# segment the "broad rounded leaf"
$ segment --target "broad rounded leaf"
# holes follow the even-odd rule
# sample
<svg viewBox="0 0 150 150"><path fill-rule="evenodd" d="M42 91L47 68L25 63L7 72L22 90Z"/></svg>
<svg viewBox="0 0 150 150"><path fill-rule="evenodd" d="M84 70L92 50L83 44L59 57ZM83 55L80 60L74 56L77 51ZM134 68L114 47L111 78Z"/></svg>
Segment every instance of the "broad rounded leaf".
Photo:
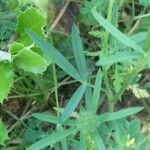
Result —
<svg viewBox="0 0 150 150"><path fill-rule="evenodd" d="M0 103L3 103L4 99L7 98L7 97L9 93L10 88L13 86L13 81L14 75L11 64L7 62L1 61L0 64Z"/></svg>
<svg viewBox="0 0 150 150"><path fill-rule="evenodd" d="M27 10L23 12L19 15L18 20L17 33L19 33L20 37L18 41L23 44L27 46L28 45L32 44L33 43L29 37L27 35L25 31L25 29L30 29L36 33L41 36L44 36L43 29L42 29L45 25L46 24L46 20L40 13L38 9L31 7L27 9L25 9Z"/></svg>
<svg viewBox="0 0 150 150"><path fill-rule="evenodd" d="M19 68L25 70L23 71L31 72L35 74L39 74L43 73L46 69L48 65L44 59L38 54L30 50L26 50L24 47L24 49L20 51L17 55L14 56L13 63Z"/></svg>
<svg viewBox="0 0 150 150"><path fill-rule="evenodd" d="M9 50L10 54L13 55L17 54L20 50L24 49L24 45L23 45L20 43L14 42L10 45Z"/></svg>
<svg viewBox="0 0 150 150"><path fill-rule="evenodd" d="M9 140L8 136L8 132L6 127L0 119L0 145L4 145L4 143L8 138Z"/></svg>

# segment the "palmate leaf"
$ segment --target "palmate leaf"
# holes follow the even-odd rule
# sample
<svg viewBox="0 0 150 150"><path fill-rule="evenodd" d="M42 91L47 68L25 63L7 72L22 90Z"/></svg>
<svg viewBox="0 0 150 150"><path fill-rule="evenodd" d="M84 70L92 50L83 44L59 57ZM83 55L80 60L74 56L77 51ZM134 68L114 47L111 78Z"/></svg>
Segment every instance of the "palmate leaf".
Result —
<svg viewBox="0 0 150 150"><path fill-rule="evenodd" d="M141 53L145 54L142 48L133 41L128 37L120 31L108 21L102 17L102 15L98 13L95 9L92 9L92 13L94 18L96 19L99 24L103 26L106 30L107 31L113 36L117 38L119 41L128 46L133 48L135 50Z"/></svg>
<svg viewBox="0 0 150 150"><path fill-rule="evenodd" d="M41 37L39 36L35 33L29 30L26 30L28 35L29 35L29 36L41 50L45 58L50 59L53 61L68 74L74 78L79 81L82 81L82 79L78 72L68 60L56 49L48 42Z"/></svg>
<svg viewBox="0 0 150 150"><path fill-rule="evenodd" d="M85 83L84 85L83 83L75 92L71 98L66 106L61 118L61 122L63 123L66 119L68 119L75 109L79 103L84 94L86 87Z"/></svg>
<svg viewBox="0 0 150 150"><path fill-rule="evenodd" d="M29 28L36 33L41 36L44 37L43 27L44 27L46 23L46 19L41 15L38 9L31 7L27 8L24 12L20 13L20 14L18 18L17 32L20 36L18 40L19 43L21 43L26 46L31 45L33 43L31 39L28 36L25 31L25 29L29 29Z"/></svg>
<svg viewBox="0 0 150 150"><path fill-rule="evenodd" d="M79 33L78 29L75 24L73 24L71 38L73 48L73 52L75 57L75 61L79 72L81 77L84 79L82 80L86 80L87 78L87 68L85 58L82 44L81 39L79 35Z"/></svg>
<svg viewBox="0 0 150 150"><path fill-rule="evenodd" d="M4 145L4 143L8 138L9 140L8 136L8 132L6 127L0 119L0 145Z"/></svg>
<svg viewBox="0 0 150 150"><path fill-rule="evenodd" d="M62 140L68 136L76 133L76 129L67 129L69 130L64 130L60 132L52 133L54 134L49 135L41 140L32 145L28 148L25 150L40 150L50 145L52 145Z"/></svg>
<svg viewBox="0 0 150 150"><path fill-rule="evenodd" d="M136 113L140 112L143 108L144 107L130 107L132 108L128 108L120 110L115 112L111 112L105 113L99 116L99 121L102 122L110 121L120 119L126 117L127 117Z"/></svg>
<svg viewBox="0 0 150 150"><path fill-rule="evenodd" d="M19 52L18 53L18 54L14 56L13 63L14 64L19 68L22 69L27 72L31 72L35 74L39 74L43 73L46 69L48 65L46 61L38 54L30 50L26 50L25 48Z"/></svg>
<svg viewBox="0 0 150 150"><path fill-rule="evenodd" d="M11 64L9 62L1 61L0 62L0 103L3 103L4 99L7 98L8 95L10 90L13 85L14 74L13 71Z"/></svg>

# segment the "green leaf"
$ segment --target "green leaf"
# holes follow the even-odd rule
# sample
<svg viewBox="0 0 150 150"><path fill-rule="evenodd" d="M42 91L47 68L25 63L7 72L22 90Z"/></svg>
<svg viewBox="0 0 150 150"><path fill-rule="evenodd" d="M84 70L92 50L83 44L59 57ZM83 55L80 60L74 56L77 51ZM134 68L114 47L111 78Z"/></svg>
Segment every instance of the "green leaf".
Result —
<svg viewBox="0 0 150 150"><path fill-rule="evenodd" d="M120 62L121 63L129 63L134 59L139 57L140 55L138 53L134 52L118 52L109 56L105 56L101 57L99 61L98 60L97 65L112 65L112 64Z"/></svg>
<svg viewBox="0 0 150 150"><path fill-rule="evenodd" d="M57 50L49 43L45 40L36 34L29 30L27 30L27 33L29 36L41 50L45 58L53 60L54 62L68 74L74 78L79 81L83 81L82 80L78 72L68 60Z"/></svg>
<svg viewBox="0 0 150 150"><path fill-rule="evenodd" d="M40 150L50 145L52 145L62 140L68 136L76 133L76 129L70 129L66 130L62 130L64 131L54 133L50 135L45 138L44 138L41 140L32 145L28 148L25 150Z"/></svg>
<svg viewBox="0 0 150 150"><path fill-rule="evenodd" d="M89 105L91 105L92 95L92 88L89 86L87 86L85 92L85 97L86 109L88 109L92 106Z"/></svg>
<svg viewBox="0 0 150 150"><path fill-rule="evenodd" d="M144 44L144 48L145 52L150 52L150 27L147 33L146 39Z"/></svg>
<svg viewBox="0 0 150 150"><path fill-rule="evenodd" d="M48 122L56 124L60 124L60 118L58 116L54 116L50 114L34 113L33 112L32 116L39 120L46 122Z"/></svg>
<svg viewBox="0 0 150 150"><path fill-rule="evenodd" d="M132 137L134 137L138 134L140 134L141 124L140 120L136 119L134 120L133 120L129 123L129 127L128 131L129 133L128 134Z"/></svg>
<svg viewBox="0 0 150 150"><path fill-rule="evenodd" d="M87 68L85 58L82 44L81 39L79 35L79 33L78 29L75 24L73 24L71 37L73 49L73 51L75 58L76 64L81 77L86 81L87 77Z"/></svg>
<svg viewBox="0 0 150 150"><path fill-rule="evenodd" d="M80 150L87 150L88 143L87 140L87 134L85 134L85 133L81 131L80 134Z"/></svg>
<svg viewBox="0 0 150 150"><path fill-rule="evenodd" d="M14 74L12 68L11 64L7 62L1 61L0 62L0 103L3 103L4 99L7 98L8 95L10 90L13 85Z"/></svg>
<svg viewBox="0 0 150 150"><path fill-rule="evenodd" d="M130 107L132 108L128 108L120 110L115 112L111 112L105 113L99 116L99 121L102 122L110 121L120 119L134 114L139 112L144 108L142 107Z"/></svg>
<svg viewBox="0 0 150 150"><path fill-rule="evenodd" d="M61 142L62 150L67 150L67 141L65 137L62 141L61 139ZM65 131L65 130L62 125L58 124L56 128L57 131L60 132Z"/></svg>
<svg viewBox="0 0 150 150"><path fill-rule="evenodd" d="M120 31L108 21L102 17L102 15L98 13L95 9L92 9L92 13L94 17L100 25L102 25L111 35L112 33L112 36L116 37L119 41L128 46L133 48L135 50L141 53L145 54L142 48L133 41L128 37Z"/></svg>
<svg viewBox="0 0 150 150"><path fill-rule="evenodd" d="M18 18L18 24L16 32L17 30L17 32L20 36L18 40L21 43L27 46L32 44L33 43L31 39L28 36L25 31L25 29L30 29L39 35L44 37L43 28L44 27L46 23L46 19L42 16L38 9L31 7L27 8L24 12L20 13L20 14Z"/></svg>
<svg viewBox="0 0 150 150"><path fill-rule="evenodd" d="M150 0L139 0L140 4L144 6L150 6Z"/></svg>
<svg viewBox="0 0 150 150"><path fill-rule="evenodd" d="M0 145L4 145L4 143L8 138L9 140L8 136L8 132L6 127L3 123L1 119L0 122Z"/></svg>
<svg viewBox="0 0 150 150"><path fill-rule="evenodd" d="M82 98L86 88L86 85L84 84L82 84L75 92L67 104L64 111L62 115L61 122L63 123L65 120L69 118L69 117L73 112L79 103L81 99Z"/></svg>
<svg viewBox="0 0 150 150"><path fill-rule="evenodd" d="M9 49L9 53L12 55L13 55L17 54L20 50L24 49L24 45L20 43L14 42L10 45Z"/></svg>
<svg viewBox="0 0 150 150"><path fill-rule="evenodd" d="M26 50L24 47L24 49L20 51L17 55L14 56L13 63L19 68L25 70L23 71L31 72L35 74L39 74L43 73L46 69L48 65L44 59L38 54L30 50Z"/></svg>
<svg viewBox="0 0 150 150"><path fill-rule="evenodd" d="M97 146L98 150L105 150L105 145L104 145L102 140L98 132L99 131L95 132L94 136L95 142Z"/></svg>
<svg viewBox="0 0 150 150"><path fill-rule="evenodd" d="M98 106L100 99L100 93L101 87L102 75L101 70L99 70L96 77L95 85L93 93L92 101L91 102L91 108L90 108L92 112L96 113L97 109L99 105Z"/></svg>
<svg viewBox="0 0 150 150"><path fill-rule="evenodd" d="M42 122L47 122L55 124L61 124L61 116L56 116L49 114L35 113L33 113L32 116L39 120L44 121ZM76 121L74 120L67 119L69 120L65 121L65 123L63 124L67 125L71 126L70 125L74 126L76 123Z"/></svg>

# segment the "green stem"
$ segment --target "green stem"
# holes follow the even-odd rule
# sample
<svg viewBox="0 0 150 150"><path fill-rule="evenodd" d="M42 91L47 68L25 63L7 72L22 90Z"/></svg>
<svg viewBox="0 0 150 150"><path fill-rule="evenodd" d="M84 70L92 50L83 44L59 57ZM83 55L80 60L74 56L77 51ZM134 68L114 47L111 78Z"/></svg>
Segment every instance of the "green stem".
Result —
<svg viewBox="0 0 150 150"><path fill-rule="evenodd" d="M54 81L55 93L56 106L59 110L59 106L58 93L58 84L57 80L56 67L54 63L52 64L53 76ZM57 110L57 114L59 117L59 113Z"/></svg>
<svg viewBox="0 0 150 150"><path fill-rule="evenodd" d="M107 20L111 22L112 16L113 7L115 0L110 0L109 3L108 9ZM105 40L105 44L106 48L105 46L106 51L108 51L109 45L109 37L110 33L108 31L106 34Z"/></svg>
<svg viewBox="0 0 150 150"><path fill-rule="evenodd" d="M53 78L54 82L55 96L56 106L59 110L59 104L58 91L58 86L57 75L56 70L56 66L53 62L52 66ZM53 40L50 33L49 35L49 39L52 44L53 42ZM59 117L59 113L57 110L57 114Z"/></svg>
<svg viewBox="0 0 150 150"><path fill-rule="evenodd" d="M106 93L108 100L108 107L111 108L112 108L111 110L111 112L113 108L112 105L113 95L111 90L108 76L107 70L104 66L103 68L104 79L104 83L106 87ZM111 22L112 16L113 7L115 0L110 0L109 2L108 11L107 20ZM109 35L111 35L107 32L106 31L106 35L104 39L105 54L107 55L107 52L109 48Z"/></svg>
<svg viewBox="0 0 150 150"><path fill-rule="evenodd" d="M132 0L132 19L134 19L135 15L135 4L134 0Z"/></svg>

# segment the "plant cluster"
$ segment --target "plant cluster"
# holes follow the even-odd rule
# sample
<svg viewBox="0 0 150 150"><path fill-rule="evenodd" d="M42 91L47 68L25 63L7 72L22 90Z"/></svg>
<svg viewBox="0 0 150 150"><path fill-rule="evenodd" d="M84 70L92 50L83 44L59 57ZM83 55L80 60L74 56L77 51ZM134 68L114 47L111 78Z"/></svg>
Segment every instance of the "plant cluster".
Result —
<svg viewBox="0 0 150 150"><path fill-rule="evenodd" d="M79 10L78 21L81 26L87 28L89 37L81 38L79 29L75 23L72 26L71 33L68 34L57 31L53 32L52 28L57 20L52 21L55 16L47 17L48 10L46 10L46 6L50 3L50 8L57 11L54 1L43 0L43 3L38 0L27 1L15 0L10 1L0 0L0 8L6 12L0 14L3 16L0 20L0 28L1 32L0 37L1 43L1 47L6 46L0 52L0 103L3 105L5 99L9 99L9 95L13 95L19 89L25 94L25 98L29 94L35 97L34 101L39 102L36 100L36 94L46 106L52 92L54 94L55 104L53 113L48 112L44 113L37 112L33 112L30 117L26 119L27 123L23 122L26 127L21 138L22 140L19 149L36 150L46 150L50 149L61 150L65 150L69 149L74 150L127 150L139 150L143 149L148 150L150 137L141 133L141 124L140 120L134 117L126 118L139 112L145 108L149 113L149 107L148 102L143 100L150 97L148 90L138 86L140 80L139 73L149 69L150 47L150 21L146 18L150 18L150 14L145 14L150 6L149 0L132 0L132 2L123 0L95 0L93 1L83 0ZM64 79L69 77L78 87L69 99L66 105L61 105L58 88L65 83L61 82ZM140 106L124 108L118 110L117 106L122 100L123 94L129 88L139 100L140 98L144 107ZM15 150L19 147L9 147L5 142L9 141L9 131L4 123L0 119L0 145L3 145L4 149L11 149ZM119 26L118 22L122 10L126 3L132 5L132 11L131 18L125 23L124 27ZM141 15L136 17L135 12L136 7L143 7L143 11ZM45 132L41 126L42 122L51 125ZM67 4L79 3L75 1L63 1L64 6L60 14ZM103 112L101 110L103 101L107 104L108 109ZM64 47L73 50L68 52L69 54L62 54ZM94 69L92 70L89 64L92 60L94 64ZM138 19L133 28L132 28L134 21ZM52 23L50 26L48 23L48 18ZM35 91L39 93L33 93L30 91ZM41 109L47 111L46 107ZM92 41L90 44L86 40ZM136 27L137 22L140 26ZM96 40L97 44L92 42ZM39 94L42 90L43 94Z"/></svg>

